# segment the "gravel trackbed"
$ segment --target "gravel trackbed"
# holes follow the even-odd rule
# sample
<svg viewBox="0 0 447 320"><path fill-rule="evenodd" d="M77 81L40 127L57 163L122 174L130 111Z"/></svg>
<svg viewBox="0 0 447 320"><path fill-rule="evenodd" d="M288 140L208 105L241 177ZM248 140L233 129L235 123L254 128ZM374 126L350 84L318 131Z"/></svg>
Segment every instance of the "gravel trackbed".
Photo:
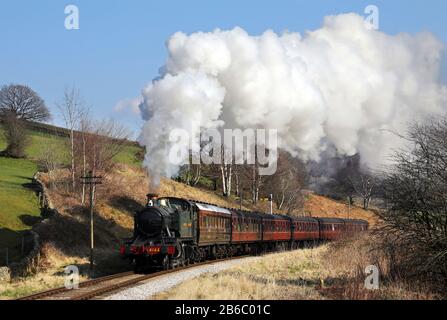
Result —
<svg viewBox="0 0 447 320"><path fill-rule="evenodd" d="M228 261L218 262L207 265L194 267L186 270L168 274L148 280L136 286L126 289L103 298L105 300L145 300L149 299L154 295L172 288L187 280L195 278L206 273L217 273L242 263L249 262L259 258L255 257L249 257Z"/></svg>

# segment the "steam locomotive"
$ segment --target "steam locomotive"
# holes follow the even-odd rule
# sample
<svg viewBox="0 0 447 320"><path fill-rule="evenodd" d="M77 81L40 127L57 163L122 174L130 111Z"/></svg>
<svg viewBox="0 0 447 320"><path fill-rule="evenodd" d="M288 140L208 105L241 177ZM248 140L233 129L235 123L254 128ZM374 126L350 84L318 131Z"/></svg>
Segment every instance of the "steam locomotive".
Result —
<svg viewBox="0 0 447 320"><path fill-rule="evenodd" d="M333 241L350 234L366 231L369 227L367 222L363 220L328 218L294 217L282 215L275 215L224 208L215 205L173 197L158 198L156 195L150 194L145 208L134 215L134 233L132 238L124 242L120 249L122 257L131 260L137 273L151 267L169 269L202 261L246 254L259 254L264 252L294 249L307 245L327 241Z"/></svg>

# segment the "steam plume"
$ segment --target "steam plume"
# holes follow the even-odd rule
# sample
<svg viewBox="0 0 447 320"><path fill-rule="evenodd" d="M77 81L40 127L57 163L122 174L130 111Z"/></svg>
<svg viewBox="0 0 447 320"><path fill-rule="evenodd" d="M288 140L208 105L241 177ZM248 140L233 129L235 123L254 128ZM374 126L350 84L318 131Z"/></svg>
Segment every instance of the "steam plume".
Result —
<svg viewBox="0 0 447 320"><path fill-rule="evenodd" d="M155 185L161 176L172 176L179 168L169 163L167 150L173 145L168 139L170 131L177 128L189 129L192 121L200 118L202 128L255 128L278 129L280 147L305 159L316 159L328 146L335 147L338 153L348 155L361 154L362 160L372 168L384 162L390 149L399 147L403 141L389 132L402 132L409 121L422 119L426 116L443 113L447 90L439 81L440 63L443 45L430 33L389 35L365 28L363 19L355 13L326 17L321 28L302 35L290 32L279 35L269 30L259 36L251 36L240 27L228 31L218 30L208 33L199 32L189 35L178 32L167 41L169 57L159 76L143 90L144 101L140 106L145 123L138 141L147 147L145 162Z"/></svg>

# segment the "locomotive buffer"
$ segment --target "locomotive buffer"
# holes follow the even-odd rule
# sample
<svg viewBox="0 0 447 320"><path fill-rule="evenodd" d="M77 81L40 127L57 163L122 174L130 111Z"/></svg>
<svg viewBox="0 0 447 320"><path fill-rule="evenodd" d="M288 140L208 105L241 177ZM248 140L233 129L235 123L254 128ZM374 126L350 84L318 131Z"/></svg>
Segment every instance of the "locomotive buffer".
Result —
<svg viewBox="0 0 447 320"><path fill-rule="evenodd" d="M80 178L83 180L82 183L90 186L90 242L90 270L93 270L94 264L94 222L93 218L94 214L94 201L95 195L96 185L101 184L102 184L102 177L100 176L94 176L92 172L93 171L89 171L88 175Z"/></svg>

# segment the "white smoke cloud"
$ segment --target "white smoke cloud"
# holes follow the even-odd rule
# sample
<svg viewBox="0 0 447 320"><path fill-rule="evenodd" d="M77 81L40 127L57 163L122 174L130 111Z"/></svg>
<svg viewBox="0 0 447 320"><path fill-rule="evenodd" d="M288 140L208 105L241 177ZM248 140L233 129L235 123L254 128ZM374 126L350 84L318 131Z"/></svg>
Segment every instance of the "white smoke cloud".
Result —
<svg viewBox="0 0 447 320"><path fill-rule="evenodd" d="M143 101L143 98L140 96L135 98L129 99L124 99L117 102L114 108L115 113L116 112L125 112L129 110L134 114L139 115L140 113L140 109L139 107Z"/></svg>
<svg viewBox="0 0 447 320"><path fill-rule="evenodd" d="M326 17L321 28L303 35L290 32L279 35L269 30L259 36L251 36L240 27L228 31L216 30L210 33L174 34L167 43L169 57L158 78L143 90L144 101L140 106L145 123L139 141L148 148L145 163L155 184L160 177L175 174L179 168L170 164L168 158L169 149L172 144L168 139L170 131L178 128L189 129L192 122L200 119L202 128L256 128L277 129L281 147L305 159L318 159L319 154L329 145L335 147L340 154L353 155L359 152L367 166L376 167L385 161L390 150L401 145L402 141L390 132L402 132L409 121L422 119L427 115L444 113L447 89L439 83L440 63L443 45L430 33L390 35L366 28L362 17L353 13Z"/></svg>

